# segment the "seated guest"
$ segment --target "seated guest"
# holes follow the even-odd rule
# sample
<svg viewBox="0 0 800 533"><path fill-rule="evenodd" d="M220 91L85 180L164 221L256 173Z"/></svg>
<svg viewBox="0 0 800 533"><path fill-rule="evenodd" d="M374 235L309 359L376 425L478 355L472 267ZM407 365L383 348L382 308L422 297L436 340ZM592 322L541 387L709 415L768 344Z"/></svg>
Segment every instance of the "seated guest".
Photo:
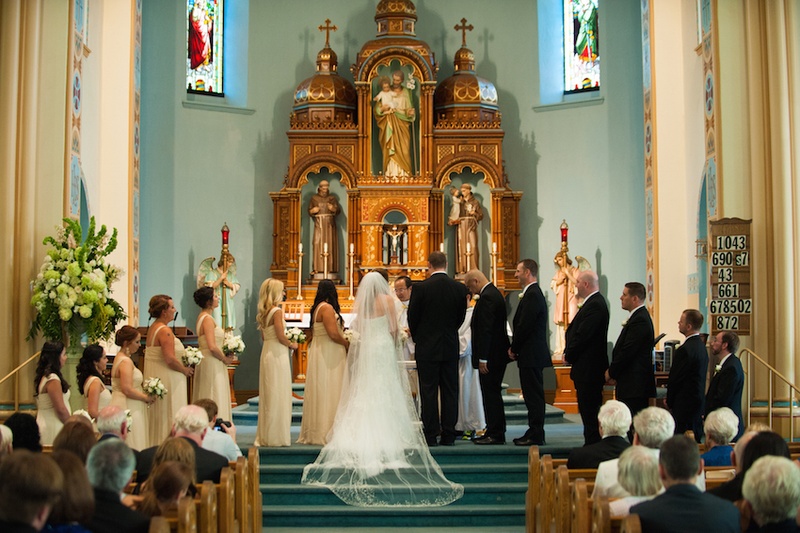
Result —
<svg viewBox="0 0 800 533"><path fill-rule="evenodd" d="M13 450L13 433L11 429L5 425L0 424L0 460L4 456L11 453Z"/></svg>
<svg viewBox="0 0 800 533"><path fill-rule="evenodd" d="M166 461L154 468L147 482L147 486L141 492L142 500L137 506L137 510L148 516L165 516L169 513L177 510L178 503L188 492L195 471L187 465L176 461Z"/></svg>
<svg viewBox="0 0 800 533"><path fill-rule="evenodd" d="M671 414L664 409L656 407L649 407L642 410L635 416L633 421L634 435L633 444L643 446L658 451L661 444L674 434L675 424ZM622 498L630 495L618 482L618 459L612 459L599 464L592 497L605 496L609 498Z"/></svg>
<svg viewBox="0 0 800 533"><path fill-rule="evenodd" d="M92 426L78 421L72 421L66 423L57 434L53 442L53 451L69 451L73 453L85 464L88 454L91 449L97 442L97 440Z"/></svg>
<svg viewBox="0 0 800 533"><path fill-rule="evenodd" d="M177 410L175 416L171 435L185 440L194 448L195 456L196 482L201 483L208 479L218 484L222 468L228 467L228 460L224 456L202 448L202 442L209 429L209 420L205 410L197 405L187 405ZM137 465L138 476L136 480L140 482L146 479L151 470L154 457L158 447L152 447L141 451Z"/></svg>
<svg viewBox="0 0 800 533"><path fill-rule="evenodd" d="M57 464L51 457L23 449L20 449L3 458L0 462L0 531L11 533L37 532L43 529L54 505L58 501L64 485L63 476Z"/></svg>
<svg viewBox="0 0 800 533"><path fill-rule="evenodd" d="M781 532L795 532L800 531L796 520L798 508L800 504L800 470L794 462L787 458L774 456L765 456L756 460L745 476L742 488L743 495L752 510L753 518L760 527L760 531Z"/></svg>
<svg viewBox="0 0 800 533"><path fill-rule="evenodd" d="M131 509L122 503L123 490L131 479L135 466L135 459L132 451L121 439L109 439L95 445L90 452L87 461L87 469L90 482L94 489L95 509L92 519L88 526L93 533L146 533L149 528L149 517Z"/></svg>
<svg viewBox="0 0 800 533"><path fill-rule="evenodd" d="M639 515L641 522L641 530L649 533L674 532L693 532L740 533L739 511L732 503L701 491L695 485L697 477L703 474L703 464L695 441L679 433L666 441L660 446L659 463L659 473L666 492L651 500L630 507L630 513Z"/></svg>
<svg viewBox="0 0 800 533"><path fill-rule="evenodd" d="M729 444L738 433L739 419L733 411L725 406L711 412L706 418L704 425L706 452L701 456L705 466L732 466L733 447Z"/></svg>
<svg viewBox="0 0 800 533"><path fill-rule="evenodd" d="M235 441L236 433L236 426L229 420L230 426L223 424L216 426L218 410L217 403L210 399L200 399L194 402L194 404L205 409L209 419L209 425L210 431L207 432L202 443L203 448L217 453L225 457L230 461L234 461L243 455L241 449L237 446Z"/></svg>
<svg viewBox="0 0 800 533"><path fill-rule="evenodd" d="M26 449L35 452L42 452L42 446L40 440L40 430L35 418L31 415L27 413L16 412L7 419L4 424L13 431L13 450Z"/></svg>
<svg viewBox="0 0 800 533"><path fill-rule="evenodd" d="M106 440L110 438L118 438L124 441L127 437L129 429L127 423L127 416L123 409L115 405L110 405L101 409L98 414L96 424L97 430L100 434L99 441Z"/></svg>
<svg viewBox="0 0 800 533"><path fill-rule="evenodd" d="M737 442L734 448L735 467L737 472L734 478L718 487L709 491L710 493L727 500L734 502L743 498L742 485L746 473L759 457L770 455L790 458L790 453L785 440L779 435L771 431L763 431L758 433L752 432L746 432Z"/></svg>
<svg viewBox="0 0 800 533"><path fill-rule="evenodd" d="M47 531L61 533L82 533L90 531L81 524L88 524L93 517L95 506L94 495L84 463L80 458L71 451L63 450L57 451L53 450L52 457L58 465L63 475L64 484L60 499L54 507L48 520Z"/></svg>
<svg viewBox="0 0 800 533"><path fill-rule="evenodd" d="M570 453L567 465L569 469L580 468L596 469L601 462L617 458L624 450L630 446L627 436L631 423L631 413L626 404L616 400L608 400L600 409L597 416L601 441L578 448L574 448Z"/></svg>
<svg viewBox="0 0 800 533"><path fill-rule="evenodd" d="M629 514L630 507L639 503L650 500L664 489L659 475L658 460L658 455L655 450L642 446L632 446L622 452L619 459L618 482L631 496L613 500L609 503L610 516L625 516Z"/></svg>

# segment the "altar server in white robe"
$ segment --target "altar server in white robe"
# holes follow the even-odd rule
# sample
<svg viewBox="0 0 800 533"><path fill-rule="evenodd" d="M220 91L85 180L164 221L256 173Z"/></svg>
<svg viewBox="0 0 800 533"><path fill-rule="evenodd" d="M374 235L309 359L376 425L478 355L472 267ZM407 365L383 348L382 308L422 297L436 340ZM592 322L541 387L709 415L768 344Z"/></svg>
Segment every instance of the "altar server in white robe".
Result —
<svg viewBox="0 0 800 533"><path fill-rule="evenodd" d="M471 325L474 308L474 301L471 294L467 296L470 301L466 311L466 316L459 330L459 406L458 419L455 427L457 431L463 431L465 437L471 437L485 428L486 424L482 395L479 378L479 371L473 368L472 359Z"/></svg>

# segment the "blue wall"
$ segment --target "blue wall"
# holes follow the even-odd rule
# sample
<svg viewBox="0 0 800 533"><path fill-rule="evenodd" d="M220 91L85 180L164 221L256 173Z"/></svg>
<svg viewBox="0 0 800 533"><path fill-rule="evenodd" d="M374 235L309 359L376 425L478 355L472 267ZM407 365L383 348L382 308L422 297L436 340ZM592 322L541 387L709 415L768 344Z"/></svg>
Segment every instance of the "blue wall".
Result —
<svg viewBox="0 0 800 533"><path fill-rule="evenodd" d="M316 54L324 46L324 35L316 29L328 17L340 30L331 36L331 45L338 55L341 74L350 79L349 67L363 43L375 37L375 0L305 0L301 2L229 1L237 5L226 17L231 32L240 32L226 47L239 51L241 59L226 74L226 90L234 93L227 103L254 110L250 115L184 107L185 26L182 3L144 0L143 15L141 258L142 315L146 321L147 298L156 293L172 294L181 313L178 322L194 327L197 310L191 298L196 270L202 258L220 255L220 228L225 221L231 229L231 249L237 260L242 289L237 299L237 314L248 349L236 377L237 389L257 389L259 337L254 325L258 286L270 273L273 212L269 192L281 189L288 164L287 133L295 86L313 74ZM543 289L552 304L553 296L548 287L562 219L570 224L570 255L584 255L601 274L601 288L611 301L612 321L608 336L614 341L624 316L617 299L625 282L645 279L641 38L638 0L604 1L601 12L603 103L595 106L537 109L542 76L559 74L540 72L537 3L530 0L499 0L490 4L475 0L419 0L417 6L417 35L430 44L440 64L439 80L453 74L452 60L462 38L453 28L463 16L476 28L466 39L476 56L478 74L496 84L505 132L504 155L512 189L523 191L520 224L522 255L540 260ZM197 101L219 103L217 99L195 97Z"/></svg>

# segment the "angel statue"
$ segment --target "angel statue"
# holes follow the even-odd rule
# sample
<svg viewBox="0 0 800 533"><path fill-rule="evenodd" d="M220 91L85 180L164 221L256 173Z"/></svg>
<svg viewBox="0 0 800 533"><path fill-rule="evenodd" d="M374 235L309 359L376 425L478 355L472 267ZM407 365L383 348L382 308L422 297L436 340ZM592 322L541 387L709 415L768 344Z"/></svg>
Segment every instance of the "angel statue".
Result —
<svg viewBox="0 0 800 533"><path fill-rule="evenodd" d="M555 294L555 302L553 320L556 325L556 340L555 355L562 355L565 347L565 331L578 311L577 282L578 275L584 270L588 270L592 267L587 260L580 256L576 256L577 266L573 266L573 262L564 249L555 254L554 261L556 271L551 281L551 288Z"/></svg>
<svg viewBox="0 0 800 533"><path fill-rule="evenodd" d="M213 288L220 299L220 305L213 309L212 316L215 322L221 326L224 331L236 329L236 318L233 298L241 288L236 275L236 265L235 258L225 249L216 267L214 265L215 257L207 258L201 262L197 276L197 287L208 286ZM225 288L224 295L219 291L221 286Z"/></svg>

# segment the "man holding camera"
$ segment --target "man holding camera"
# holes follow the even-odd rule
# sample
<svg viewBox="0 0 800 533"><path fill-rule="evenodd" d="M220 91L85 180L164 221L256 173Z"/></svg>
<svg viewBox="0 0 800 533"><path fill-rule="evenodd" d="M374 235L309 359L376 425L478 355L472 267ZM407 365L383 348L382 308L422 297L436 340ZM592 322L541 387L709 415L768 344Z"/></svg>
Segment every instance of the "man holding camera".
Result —
<svg viewBox="0 0 800 533"><path fill-rule="evenodd" d="M236 428L232 421L224 421L217 417L218 411L218 406L212 399L201 399L194 402L194 405L201 407L206 410L209 420L209 429L204 438L202 444L202 448L215 452L225 457L230 461L236 461L238 457L243 455L235 441L236 433Z"/></svg>

